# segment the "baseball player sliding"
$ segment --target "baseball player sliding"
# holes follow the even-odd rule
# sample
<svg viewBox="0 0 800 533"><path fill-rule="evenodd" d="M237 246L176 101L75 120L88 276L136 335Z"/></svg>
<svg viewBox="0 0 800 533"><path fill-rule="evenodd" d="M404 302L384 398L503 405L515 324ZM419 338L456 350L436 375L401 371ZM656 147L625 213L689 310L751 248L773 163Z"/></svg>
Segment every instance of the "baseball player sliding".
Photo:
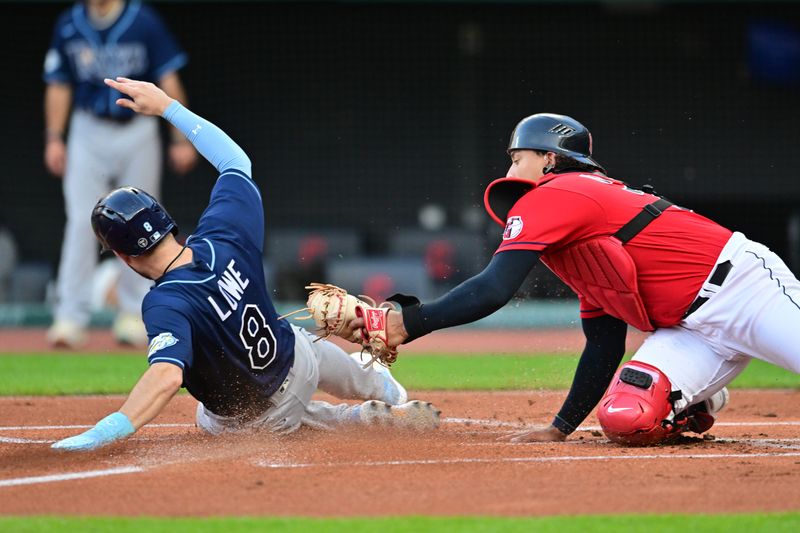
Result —
<svg viewBox="0 0 800 533"><path fill-rule="evenodd" d="M779 257L764 246L691 211L672 204L649 190L638 190L607 176L602 166L592 158L592 137L584 126L568 116L540 113L523 119L513 131L507 150L512 162L506 177L492 182L485 191L485 206L491 217L504 228L501 245L484 271L431 303L421 304L416 298L400 295L389 298L403 305L402 312L386 311L386 330L374 332L370 321L355 317L349 327L365 339L379 338L393 357L394 347L439 329L471 322L494 312L511 299L535 263L541 260L578 294L586 342L569 394L549 427L508 436L515 441L561 441L573 432L599 402L598 417L605 434L613 441L631 445L657 444L688 430L700 433L709 429L728 398L727 386L755 357L796 373L800 372L800 283ZM627 325L653 332L631 360L616 370L624 355Z"/></svg>
<svg viewBox="0 0 800 533"><path fill-rule="evenodd" d="M173 237L179 229L161 205L145 191L128 187L115 190L100 200L91 213L92 226L103 247L114 251L131 269L156 283L141 306L149 340L148 367L120 409L82 434L56 442L52 447L61 450L91 450L126 437L153 419L183 385L199 401L196 417L198 426L209 433L261 429L290 434L304 424L325 429L354 424L386 424L417 429L437 428L440 414L430 403L408 400L407 393L385 368L376 364L364 369L354 358L335 346L279 319L265 285L262 262L264 216L259 188L251 177L251 163L244 151L216 126L188 110L151 83L119 78L104 83L130 97L117 100L118 105L144 115L162 116L183 133L220 173L195 233L182 245ZM338 397L371 400L357 405L338 404L310 400L317 387Z"/></svg>

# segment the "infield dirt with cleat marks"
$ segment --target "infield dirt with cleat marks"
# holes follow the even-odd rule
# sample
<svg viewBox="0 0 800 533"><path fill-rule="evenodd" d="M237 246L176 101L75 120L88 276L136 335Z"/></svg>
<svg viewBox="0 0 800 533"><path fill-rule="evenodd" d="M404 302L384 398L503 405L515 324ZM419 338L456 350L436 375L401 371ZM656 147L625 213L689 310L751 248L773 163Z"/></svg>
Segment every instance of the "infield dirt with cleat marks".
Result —
<svg viewBox="0 0 800 533"><path fill-rule="evenodd" d="M707 513L796 510L800 504L800 391L734 390L729 405L711 432L716 440L686 437L678 444L648 448L625 448L609 443L597 430L594 416L565 443L513 444L497 441L497 437L528 424L548 422L564 397L565 392L414 392L412 397L433 401L444 413L441 429L423 434L383 428L328 432L305 429L287 438L266 434L208 437L193 427L194 399L178 396L159 418L128 440L94 452L75 454L51 452L50 442L81 431L93 423L120 405L123 397L0 397L0 514L161 515L219 515L365 516L376 515L521 515L664 512Z"/></svg>

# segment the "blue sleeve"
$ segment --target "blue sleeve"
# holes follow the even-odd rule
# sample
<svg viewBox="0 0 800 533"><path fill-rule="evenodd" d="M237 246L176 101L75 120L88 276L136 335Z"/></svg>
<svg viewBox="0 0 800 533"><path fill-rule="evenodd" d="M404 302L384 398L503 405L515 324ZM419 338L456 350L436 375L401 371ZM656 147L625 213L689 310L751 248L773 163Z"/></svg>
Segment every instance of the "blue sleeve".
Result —
<svg viewBox="0 0 800 533"><path fill-rule="evenodd" d="M68 13L64 13L59 18L55 25L49 48L45 57L43 69L43 80L47 83L71 83L73 79L69 66L68 59L64 52L62 30L68 17Z"/></svg>
<svg viewBox="0 0 800 533"><path fill-rule="evenodd" d="M164 362L176 365L185 371L191 367L193 361L191 324L185 316L173 306L164 304L150 305L144 304L143 309L143 320L145 324L149 341L148 356L149 365L160 362Z"/></svg>
<svg viewBox="0 0 800 533"><path fill-rule="evenodd" d="M203 214L194 235L198 237L218 238L236 243L246 242L251 246L255 246L259 253L263 253L264 225L263 208L260 191L251 177L251 162L243 150L226 134L214 124L193 113L174 100L164 112L164 118L185 134L197 149L221 173L212 191L209 206Z"/></svg>
<svg viewBox="0 0 800 533"><path fill-rule="evenodd" d="M149 61L149 78L157 82L165 75L180 69L187 64L188 58L186 54L158 14L152 9L147 6L142 6L140 13L143 22L146 26L147 46Z"/></svg>
<svg viewBox="0 0 800 533"><path fill-rule="evenodd" d="M237 170L249 177L251 173L251 162L245 152L223 131L215 125L192 112L175 100L163 112L163 117L184 134L203 157L207 159L221 174L229 170Z"/></svg>

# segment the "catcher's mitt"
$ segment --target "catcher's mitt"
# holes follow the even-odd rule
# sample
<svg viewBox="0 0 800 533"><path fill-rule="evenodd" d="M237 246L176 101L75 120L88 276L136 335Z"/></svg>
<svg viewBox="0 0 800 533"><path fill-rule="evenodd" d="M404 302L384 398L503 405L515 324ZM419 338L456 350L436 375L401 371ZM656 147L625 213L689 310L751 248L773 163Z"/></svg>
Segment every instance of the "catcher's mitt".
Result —
<svg viewBox="0 0 800 533"><path fill-rule="evenodd" d="M309 316L298 317L299 320L313 319L318 329L318 333L322 339L335 335L361 345L362 349L370 353L373 358L364 365L365 369L376 360L387 367L397 360L397 348L388 346L387 330L387 315L389 310L395 309L394 303L384 302L379 305L370 297L361 295L357 298L338 286L318 283L312 283L305 288L310 290L306 308L300 311L309 311ZM347 332L347 326L354 318L364 318L364 327Z"/></svg>

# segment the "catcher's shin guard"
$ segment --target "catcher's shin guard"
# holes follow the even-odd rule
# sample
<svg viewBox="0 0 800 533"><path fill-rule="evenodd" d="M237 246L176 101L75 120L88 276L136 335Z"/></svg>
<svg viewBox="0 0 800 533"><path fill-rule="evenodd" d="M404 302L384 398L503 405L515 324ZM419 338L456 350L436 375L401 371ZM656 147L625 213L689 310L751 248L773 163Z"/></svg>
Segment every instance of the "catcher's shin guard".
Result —
<svg viewBox="0 0 800 533"><path fill-rule="evenodd" d="M681 432L686 420L674 421L673 402L681 392L672 393L670 382L666 375L654 366L642 362L630 361L620 367L598 408L598 418L605 435L612 441L624 445L643 446L657 444Z"/></svg>

